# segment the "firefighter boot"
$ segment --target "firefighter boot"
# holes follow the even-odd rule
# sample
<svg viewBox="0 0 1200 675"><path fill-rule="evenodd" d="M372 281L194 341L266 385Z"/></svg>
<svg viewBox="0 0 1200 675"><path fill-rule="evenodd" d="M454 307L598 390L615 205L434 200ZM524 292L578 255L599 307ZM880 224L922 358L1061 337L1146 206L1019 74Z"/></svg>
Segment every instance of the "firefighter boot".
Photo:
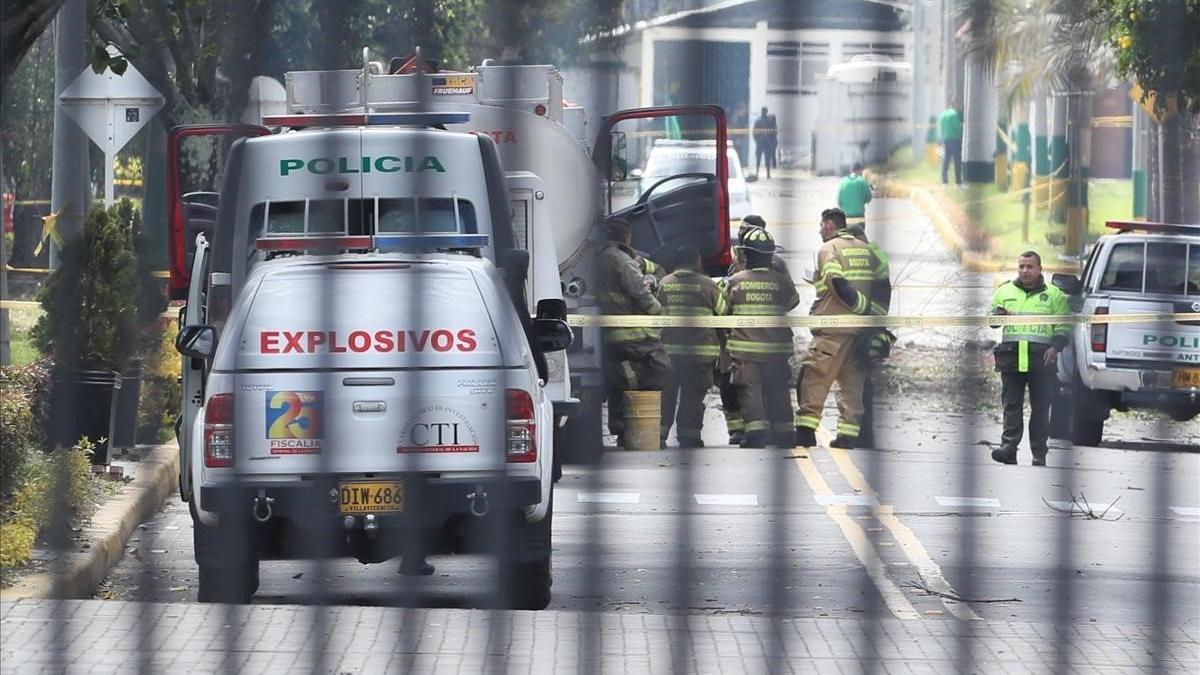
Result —
<svg viewBox="0 0 1200 675"><path fill-rule="evenodd" d="M843 435L839 435L831 442L830 446L834 448L847 449L852 449L857 447L857 438L855 437Z"/></svg>
<svg viewBox="0 0 1200 675"><path fill-rule="evenodd" d="M765 448L768 441L768 434L766 430L757 431L749 431L745 433L743 438L739 445L742 448Z"/></svg>
<svg viewBox="0 0 1200 675"><path fill-rule="evenodd" d="M815 431L806 427L796 427L795 432L796 430L795 442L797 446L807 448L813 447L817 445L815 435Z"/></svg>
<svg viewBox="0 0 1200 675"><path fill-rule="evenodd" d="M994 449L991 453L991 458L995 461L1005 464L1017 464L1017 450L1001 447Z"/></svg>

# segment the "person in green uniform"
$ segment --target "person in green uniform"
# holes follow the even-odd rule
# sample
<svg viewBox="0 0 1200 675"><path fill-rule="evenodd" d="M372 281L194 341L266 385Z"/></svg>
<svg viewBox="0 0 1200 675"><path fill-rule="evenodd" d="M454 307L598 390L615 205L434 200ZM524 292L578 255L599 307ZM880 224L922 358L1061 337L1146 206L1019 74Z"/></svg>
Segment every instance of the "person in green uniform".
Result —
<svg viewBox="0 0 1200 675"><path fill-rule="evenodd" d="M942 184L948 184L948 167L953 161L956 185L962 185L961 170L963 123L962 118L956 104L952 103L949 107L940 114L938 122L940 139L943 145L943 155L941 171L941 178Z"/></svg>
<svg viewBox="0 0 1200 675"><path fill-rule="evenodd" d="M1000 446L991 452L992 460L1006 464L1017 464L1017 449L1023 434L1023 413L1025 390L1029 390L1030 407L1029 436L1034 466L1044 466L1046 462L1050 408L1057 383L1057 355L1069 342L1070 324L1009 325L1003 326L1002 339L994 351L996 370L1000 372L1002 381L1003 428ZM995 315L1066 315L1070 313L1066 294L1055 286L1046 284L1042 271L1040 256L1035 251L1027 251L1018 256L1018 277L999 286L992 299L992 310Z"/></svg>
<svg viewBox="0 0 1200 675"><path fill-rule="evenodd" d="M870 184L863 175L863 165L855 162L850 173L843 178L839 186L837 198L838 207L842 209L846 216L848 221L865 219L866 204L872 200L872 190Z"/></svg>

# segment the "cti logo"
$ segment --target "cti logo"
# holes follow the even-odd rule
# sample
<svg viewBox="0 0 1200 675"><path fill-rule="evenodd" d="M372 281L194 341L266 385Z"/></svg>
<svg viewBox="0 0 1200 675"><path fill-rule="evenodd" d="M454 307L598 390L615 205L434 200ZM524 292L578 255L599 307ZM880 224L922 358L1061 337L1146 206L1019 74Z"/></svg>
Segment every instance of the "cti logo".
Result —
<svg viewBox="0 0 1200 675"><path fill-rule="evenodd" d="M280 176L287 176L295 172L306 171L314 175L369 173L427 172L446 173L444 166L436 156L429 155L419 159L412 156L382 156L373 158L368 156L361 157L357 163L347 157L339 157L335 158L321 157L305 160L297 158L280 159Z"/></svg>

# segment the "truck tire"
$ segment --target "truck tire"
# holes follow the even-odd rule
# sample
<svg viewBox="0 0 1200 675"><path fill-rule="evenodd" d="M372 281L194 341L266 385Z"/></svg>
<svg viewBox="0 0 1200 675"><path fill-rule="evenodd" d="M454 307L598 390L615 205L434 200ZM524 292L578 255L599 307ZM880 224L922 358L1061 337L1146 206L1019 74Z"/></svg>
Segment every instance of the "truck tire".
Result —
<svg viewBox="0 0 1200 675"><path fill-rule="evenodd" d="M577 414L572 415L559 431L560 444L555 447L556 461L562 464L597 464L603 453L602 414L600 402L587 400Z"/></svg>
<svg viewBox="0 0 1200 675"><path fill-rule="evenodd" d="M254 544L253 527L248 522L238 527L206 527L198 518L193 500L189 505L193 523L194 554L198 565L198 601L206 603L247 604L257 591L260 583L258 558Z"/></svg>
<svg viewBox="0 0 1200 675"><path fill-rule="evenodd" d="M230 566L222 566L200 563L198 575L198 601L202 603L248 604L259 588L259 565L257 559Z"/></svg>
<svg viewBox="0 0 1200 675"><path fill-rule="evenodd" d="M1108 417L1109 407L1107 403L1084 386L1077 374L1072 389L1071 442L1076 445L1089 446L1097 446L1102 442L1104 421Z"/></svg>
<svg viewBox="0 0 1200 675"><path fill-rule="evenodd" d="M553 508L551 504L544 519L537 523L525 523L522 516L516 526L511 549L499 561L499 579L502 602L506 608L522 610L543 610L550 604L552 583L551 562L551 537Z"/></svg>

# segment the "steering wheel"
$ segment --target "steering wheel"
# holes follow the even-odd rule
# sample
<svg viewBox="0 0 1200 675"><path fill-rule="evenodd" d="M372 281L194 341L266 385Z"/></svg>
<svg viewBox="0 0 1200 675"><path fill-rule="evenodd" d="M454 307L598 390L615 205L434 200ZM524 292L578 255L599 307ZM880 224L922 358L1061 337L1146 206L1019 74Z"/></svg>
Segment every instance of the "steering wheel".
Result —
<svg viewBox="0 0 1200 675"><path fill-rule="evenodd" d="M669 176L656 182L638 198L631 213L636 214L645 213L652 233L657 246L662 246L665 242L659 230L655 214L658 208L654 202L648 200L657 188L665 183L682 179L692 178L699 179L706 183L715 183L716 177L713 173L697 172L690 172ZM680 188L685 186L680 184Z"/></svg>

